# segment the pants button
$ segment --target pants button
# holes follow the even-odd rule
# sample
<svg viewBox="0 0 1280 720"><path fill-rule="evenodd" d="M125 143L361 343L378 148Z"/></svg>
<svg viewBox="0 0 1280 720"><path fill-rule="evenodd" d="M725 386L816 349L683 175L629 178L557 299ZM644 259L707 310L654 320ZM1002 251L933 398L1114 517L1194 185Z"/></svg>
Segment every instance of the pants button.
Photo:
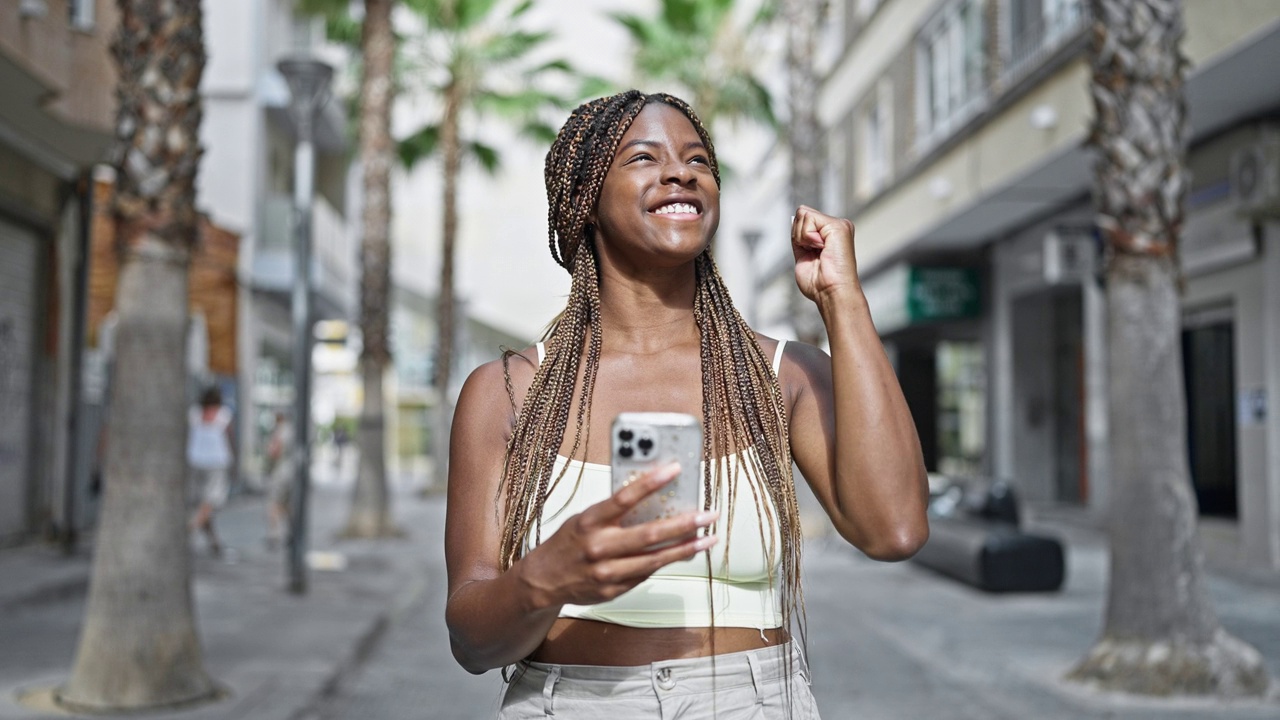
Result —
<svg viewBox="0 0 1280 720"><path fill-rule="evenodd" d="M670 690L675 686L676 682L669 667L665 667L658 670L656 677L657 677L658 685L661 689Z"/></svg>

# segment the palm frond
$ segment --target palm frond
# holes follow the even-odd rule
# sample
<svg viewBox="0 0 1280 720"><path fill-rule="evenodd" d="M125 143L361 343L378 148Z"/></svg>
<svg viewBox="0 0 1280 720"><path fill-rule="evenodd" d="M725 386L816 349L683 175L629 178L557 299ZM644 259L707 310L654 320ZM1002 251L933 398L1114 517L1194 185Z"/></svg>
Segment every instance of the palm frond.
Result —
<svg viewBox="0 0 1280 720"><path fill-rule="evenodd" d="M397 150L402 166L407 170L411 169L420 161L434 155L438 147L440 130L438 125L432 124L423 127L397 143Z"/></svg>
<svg viewBox="0 0 1280 720"><path fill-rule="evenodd" d="M477 48L475 54L477 58L488 63L497 64L518 60L540 45L547 41L552 35L548 32L536 32L514 31L507 33L495 33Z"/></svg>
<svg viewBox="0 0 1280 720"><path fill-rule="evenodd" d="M488 175L492 176L496 175L501 165L501 160L499 151L495 148L477 141L471 141L465 144L469 155L478 162Z"/></svg>

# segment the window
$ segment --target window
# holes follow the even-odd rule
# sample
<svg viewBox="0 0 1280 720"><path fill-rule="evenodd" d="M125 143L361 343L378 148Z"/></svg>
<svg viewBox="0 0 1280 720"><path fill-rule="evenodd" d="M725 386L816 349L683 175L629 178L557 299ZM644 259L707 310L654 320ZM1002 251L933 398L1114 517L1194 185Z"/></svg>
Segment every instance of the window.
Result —
<svg viewBox="0 0 1280 720"><path fill-rule="evenodd" d="M1006 72L1016 72L1034 63L1034 58L1053 50L1067 37L1083 29L1086 16L1083 0L1006 0L1003 24L1005 37L1003 42Z"/></svg>
<svg viewBox="0 0 1280 720"><path fill-rule="evenodd" d="M47 6L45 0L22 0L19 8L20 16L24 18L42 18L46 16L47 12Z"/></svg>
<svg viewBox="0 0 1280 720"><path fill-rule="evenodd" d="M96 0L71 0L68 4L69 18L70 25L74 28L84 30L92 29L95 21L95 8Z"/></svg>
<svg viewBox="0 0 1280 720"><path fill-rule="evenodd" d="M986 389L985 385L986 373L983 348L980 343L964 342L939 342L936 349L937 397L938 471L944 474L962 477L973 477L981 474L986 447Z"/></svg>
<svg viewBox="0 0 1280 720"><path fill-rule="evenodd" d="M951 132L957 124L971 113L983 95L984 37L981 0L958 0L949 5L925 26L918 40L917 53L917 121L921 142L931 143Z"/></svg>
<svg viewBox="0 0 1280 720"><path fill-rule="evenodd" d="M892 84L886 79L882 79L877 85L873 101L863 117L861 152L862 164L858 193L861 198L867 198L876 194L888 184L892 173L893 123Z"/></svg>

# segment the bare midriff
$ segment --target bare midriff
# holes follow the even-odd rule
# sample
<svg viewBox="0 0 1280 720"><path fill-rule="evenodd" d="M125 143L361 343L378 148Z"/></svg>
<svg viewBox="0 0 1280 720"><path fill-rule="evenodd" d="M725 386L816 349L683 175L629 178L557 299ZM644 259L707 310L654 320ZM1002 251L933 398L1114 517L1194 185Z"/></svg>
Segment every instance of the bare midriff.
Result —
<svg viewBox="0 0 1280 720"><path fill-rule="evenodd" d="M529 659L538 662L573 665L631 666L645 665L656 661L697 657L753 650L785 643L789 636L783 628L764 629L734 627L638 628L589 620L561 618L554 623L546 638Z"/></svg>

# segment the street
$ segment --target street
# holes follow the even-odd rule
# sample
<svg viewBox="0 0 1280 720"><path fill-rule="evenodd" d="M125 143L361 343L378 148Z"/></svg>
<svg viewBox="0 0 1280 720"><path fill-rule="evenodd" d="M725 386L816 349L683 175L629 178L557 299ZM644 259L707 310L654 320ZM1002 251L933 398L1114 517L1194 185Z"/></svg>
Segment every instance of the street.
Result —
<svg viewBox="0 0 1280 720"><path fill-rule="evenodd" d="M869 561L833 535L821 534L807 543L805 586L813 689L824 717L831 719L899 720L924 717L984 720L1110 718L1153 720L1168 718L1276 718L1280 711L1275 691L1269 703L1211 704L1193 700L1142 700L1107 698L1058 681L1073 662L1083 656L1100 628L1105 572L1105 548L1095 535L1070 529L1068 585L1057 594L992 596L972 590L911 564L886 564ZM358 672L351 674L308 720L431 718L441 720L477 720L494 717L503 685L496 671L477 677L464 672L451 658L443 618L445 578L440 541L432 541L426 560L426 583L416 601L393 618L381 642ZM1273 677L1280 671L1280 617L1275 612L1275 589L1214 577L1210 587L1226 629L1254 644L1267 657ZM441 536L443 499L432 497L425 531Z"/></svg>

